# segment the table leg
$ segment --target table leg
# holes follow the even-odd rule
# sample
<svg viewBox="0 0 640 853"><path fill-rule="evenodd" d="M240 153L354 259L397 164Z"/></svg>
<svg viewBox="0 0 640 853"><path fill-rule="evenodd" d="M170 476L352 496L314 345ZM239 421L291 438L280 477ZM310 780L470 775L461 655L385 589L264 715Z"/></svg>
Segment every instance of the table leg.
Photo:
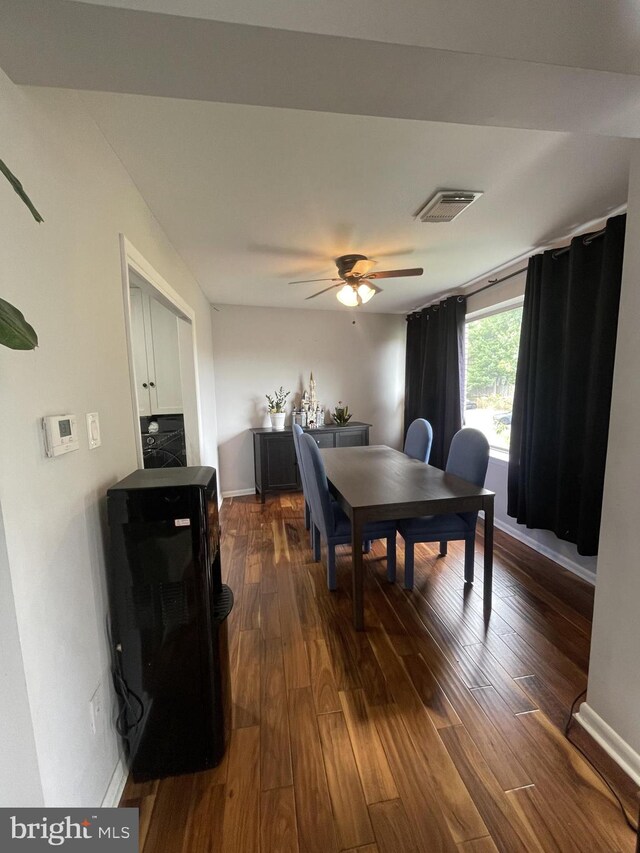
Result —
<svg viewBox="0 0 640 853"><path fill-rule="evenodd" d="M492 607L493 554L494 514L494 497L485 498L484 507L484 575L483 579L484 589L484 610L485 620L490 615Z"/></svg>
<svg viewBox="0 0 640 853"><path fill-rule="evenodd" d="M363 523L358 514L354 512L351 525L352 531L352 553L353 615L354 629L363 631L364 625L363 584L363 556L362 552L363 534Z"/></svg>

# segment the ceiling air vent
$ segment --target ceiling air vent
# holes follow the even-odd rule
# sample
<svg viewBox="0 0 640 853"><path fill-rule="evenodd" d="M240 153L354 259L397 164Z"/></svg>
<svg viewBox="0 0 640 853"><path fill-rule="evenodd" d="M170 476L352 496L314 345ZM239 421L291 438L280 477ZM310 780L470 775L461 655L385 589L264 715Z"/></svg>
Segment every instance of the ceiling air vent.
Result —
<svg viewBox="0 0 640 853"><path fill-rule="evenodd" d="M450 222L454 219L483 194L482 192L447 190L435 193L413 216L423 222L431 222L435 223Z"/></svg>

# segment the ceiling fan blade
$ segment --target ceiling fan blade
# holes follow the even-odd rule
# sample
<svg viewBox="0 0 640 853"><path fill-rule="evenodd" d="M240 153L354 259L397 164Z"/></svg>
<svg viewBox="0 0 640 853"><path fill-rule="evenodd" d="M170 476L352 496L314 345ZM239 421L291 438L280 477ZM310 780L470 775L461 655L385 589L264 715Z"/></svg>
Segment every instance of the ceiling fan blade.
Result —
<svg viewBox="0 0 640 853"><path fill-rule="evenodd" d="M327 253L322 253L305 249L301 249L290 246L289 247L256 243L252 243L247 246L248 251L255 253L302 259L311 261L313 260L323 262L327 260Z"/></svg>
<svg viewBox="0 0 640 853"><path fill-rule="evenodd" d="M399 256L410 254L413 254L415 250L414 247L401 246L398 249L386 251L372 251L372 255L377 258L381 258Z"/></svg>
<svg viewBox="0 0 640 853"><path fill-rule="evenodd" d="M305 298L305 300L313 299L314 298L326 292L344 284L341 279L339 284L334 284L329 287L322 290L310 296Z"/></svg>
<svg viewBox="0 0 640 853"><path fill-rule="evenodd" d="M415 276L422 275L424 271L423 268L410 268L412 269L392 270L373 272L366 277L373 279L398 277Z"/></svg>
<svg viewBox="0 0 640 853"><path fill-rule="evenodd" d="M342 279L334 278L323 278L319 279L307 280L302 280L289 282L290 285L294 285L306 283L319 282L330 281L334 282L338 281L342 281Z"/></svg>
<svg viewBox="0 0 640 853"><path fill-rule="evenodd" d="M356 276L360 277L365 276L376 265L376 261L365 259L356 262L349 272L348 276Z"/></svg>

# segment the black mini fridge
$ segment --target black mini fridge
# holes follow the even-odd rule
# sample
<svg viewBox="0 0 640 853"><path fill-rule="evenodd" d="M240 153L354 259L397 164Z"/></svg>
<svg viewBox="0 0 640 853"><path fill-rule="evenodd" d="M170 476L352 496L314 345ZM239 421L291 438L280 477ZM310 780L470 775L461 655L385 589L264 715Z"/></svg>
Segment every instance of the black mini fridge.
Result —
<svg viewBox="0 0 640 853"><path fill-rule="evenodd" d="M231 704L227 620L233 605L233 593L221 580L216 472L208 466L138 470L108 490L108 514L111 537L111 551L108 574L115 685L121 706L117 726L128 746L130 768L135 782L203 770L217 765L223 757L231 726Z"/></svg>

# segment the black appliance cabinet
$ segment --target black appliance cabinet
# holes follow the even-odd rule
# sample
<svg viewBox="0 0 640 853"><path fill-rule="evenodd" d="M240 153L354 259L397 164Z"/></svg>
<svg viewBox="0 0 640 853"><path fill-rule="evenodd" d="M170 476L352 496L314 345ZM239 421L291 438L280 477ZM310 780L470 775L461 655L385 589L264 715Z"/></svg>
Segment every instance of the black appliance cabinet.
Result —
<svg viewBox="0 0 640 853"><path fill-rule="evenodd" d="M108 579L115 682L121 705L119 727L128 745L130 770L136 782L216 767L223 757L231 728L231 704L227 620L233 605L233 592L222 583L216 473L209 466L137 470L109 490L107 499L111 544Z"/></svg>

